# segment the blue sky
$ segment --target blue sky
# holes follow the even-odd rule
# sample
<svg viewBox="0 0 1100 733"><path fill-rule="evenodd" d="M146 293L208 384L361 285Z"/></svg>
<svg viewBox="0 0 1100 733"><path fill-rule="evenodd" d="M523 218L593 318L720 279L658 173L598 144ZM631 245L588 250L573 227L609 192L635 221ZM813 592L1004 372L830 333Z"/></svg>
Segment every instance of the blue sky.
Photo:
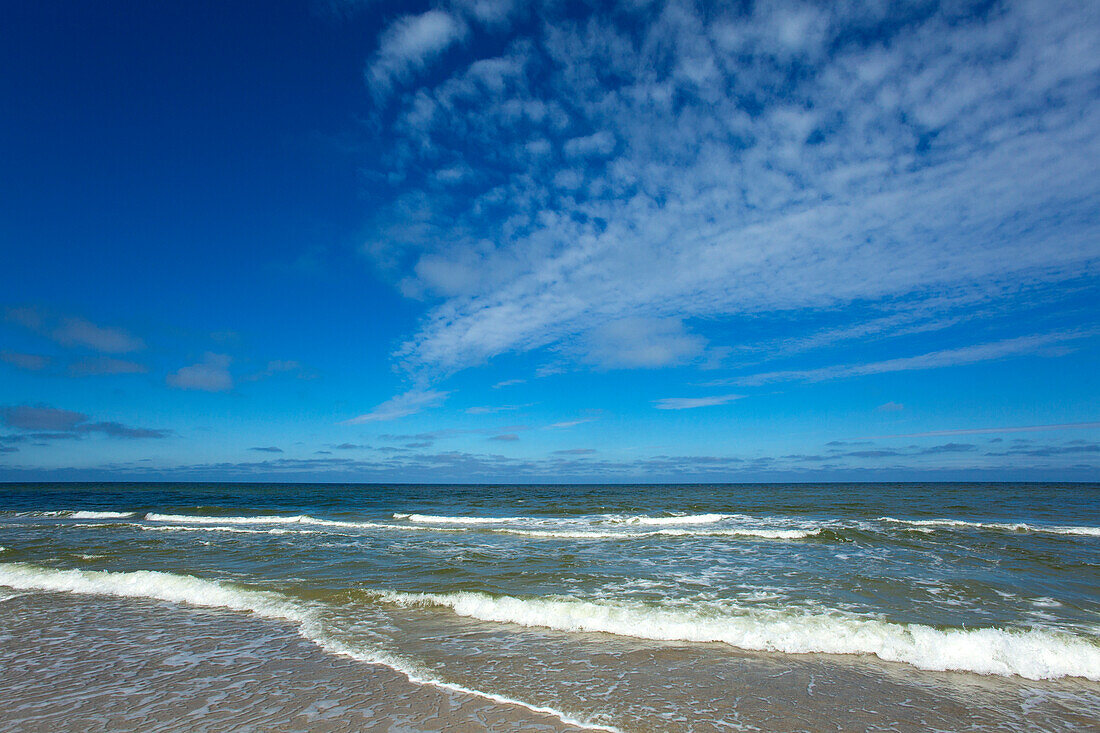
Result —
<svg viewBox="0 0 1100 733"><path fill-rule="evenodd" d="M0 37L0 433L0 480L115 479L504 482L990 479L1097 480L1100 466L1100 4L1072 2L523 3L499 0L409 3L316 1L296 3L24 3L9 10Z"/></svg>

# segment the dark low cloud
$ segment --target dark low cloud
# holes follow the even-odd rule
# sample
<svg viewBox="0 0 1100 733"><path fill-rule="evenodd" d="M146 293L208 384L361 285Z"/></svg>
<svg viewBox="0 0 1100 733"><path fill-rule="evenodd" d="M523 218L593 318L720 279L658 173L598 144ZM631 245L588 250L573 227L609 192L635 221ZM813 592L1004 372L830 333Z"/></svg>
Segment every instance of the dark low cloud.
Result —
<svg viewBox="0 0 1100 733"><path fill-rule="evenodd" d="M514 442L520 439L518 435L514 433L507 433L505 434L501 434L490 437L489 440L503 442Z"/></svg>
<svg viewBox="0 0 1100 733"><path fill-rule="evenodd" d="M998 453L986 453L991 456L1019 456L1048 457L1079 454L1095 454L1100 453L1100 443L1089 443L1081 441L1074 441L1074 443L1057 446L1047 446L1032 448L1017 447Z"/></svg>
<svg viewBox="0 0 1100 733"><path fill-rule="evenodd" d="M5 311L5 320L21 326L48 338L65 347L89 349L103 353L127 353L141 350L145 348L143 340L118 327L102 326L81 317L63 316L32 306L9 308Z"/></svg>
<svg viewBox="0 0 1100 733"><path fill-rule="evenodd" d="M89 417L82 413L40 405L15 405L0 408L0 424L22 432L12 435L0 436L0 442L47 442L57 440L78 438L84 435L97 433L111 438L128 439L156 439L168 437L172 434L171 430L134 427L111 421L89 422Z"/></svg>
<svg viewBox="0 0 1100 733"><path fill-rule="evenodd" d="M576 448L572 449L553 450L553 455L590 455L596 453L596 449L590 448Z"/></svg>
<svg viewBox="0 0 1100 733"><path fill-rule="evenodd" d="M268 446L264 447L252 447L248 450L259 452L274 453L281 453L285 452L280 448L275 446Z"/></svg>
<svg viewBox="0 0 1100 733"><path fill-rule="evenodd" d="M948 453L953 453L970 452L976 450L977 446L972 444L950 443L924 448L920 452L921 455L932 455Z"/></svg>
<svg viewBox="0 0 1100 733"><path fill-rule="evenodd" d="M0 408L0 420L9 427L22 430L47 431L64 431L73 429L77 425L84 422L88 419L86 415L77 412L49 407L42 405L17 405L8 407Z"/></svg>

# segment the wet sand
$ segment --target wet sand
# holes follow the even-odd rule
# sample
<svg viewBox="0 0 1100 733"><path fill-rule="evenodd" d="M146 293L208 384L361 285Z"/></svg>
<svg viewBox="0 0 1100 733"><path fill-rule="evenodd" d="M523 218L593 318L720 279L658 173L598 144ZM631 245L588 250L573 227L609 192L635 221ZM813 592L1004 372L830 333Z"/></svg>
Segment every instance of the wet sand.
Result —
<svg viewBox="0 0 1100 733"><path fill-rule="evenodd" d="M295 634L295 627L236 614L140 600L25 593L0 601L0 731L529 731L550 732L579 730L553 717L466 694L413 683L388 668L330 654Z"/></svg>

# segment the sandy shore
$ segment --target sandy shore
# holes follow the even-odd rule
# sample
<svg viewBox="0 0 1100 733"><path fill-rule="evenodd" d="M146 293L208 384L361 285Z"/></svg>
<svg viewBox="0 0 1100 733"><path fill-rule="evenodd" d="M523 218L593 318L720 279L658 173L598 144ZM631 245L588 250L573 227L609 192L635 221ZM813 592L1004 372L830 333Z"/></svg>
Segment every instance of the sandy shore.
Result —
<svg viewBox="0 0 1100 733"><path fill-rule="evenodd" d="M415 684L390 669L329 654L297 635L292 627L235 614L143 601L55 594L23 594L0 601L0 731L565 731L578 730L552 717L462 693Z"/></svg>

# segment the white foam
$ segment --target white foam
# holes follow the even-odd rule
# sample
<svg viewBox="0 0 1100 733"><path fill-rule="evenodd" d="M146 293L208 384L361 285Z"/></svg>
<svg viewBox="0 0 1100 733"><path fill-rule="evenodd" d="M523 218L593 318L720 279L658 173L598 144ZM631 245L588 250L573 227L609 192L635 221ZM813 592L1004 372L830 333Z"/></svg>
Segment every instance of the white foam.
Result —
<svg viewBox="0 0 1100 733"><path fill-rule="evenodd" d="M199 529L205 526L216 525L224 528L228 525L242 525L287 524L345 528L463 533L468 532L485 532L546 539L603 539L626 540L659 536L679 536L745 537L768 539L799 539L818 535L823 529L777 529L746 527L711 529L662 529L647 531L639 531L624 527L620 529L536 529L496 526L503 523L522 521L523 518L498 518L450 517L394 513L394 519L407 519L427 526L370 522L357 522L321 519L305 515L286 516L272 515L219 517L215 516L148 513L145 520L186 528ZM443 526L433 526L437 519Z"/></svg>
<svg viewBox="0 0 1100 733"><path fill-rule="evenodd" d="M215 525L202 525L198 526L174 525L132 525L143 531L211 531L250 534L269 534L273 535L294 534L318 534L317 530L276 528L262 529Z"/></svg>
<svg viewBox="0 0 1100 733"><path fill-rule="evenodd" d="M73 519L83 520L94 519L120 519L129 518L134 516L134 512L104 511L98 511L83 510L77 511L68 516Z"/></svg>
<svg viewBox="0 0 1100 733"><path fill-rule="evenodd" d="M486 530L495 533L550 539L601 539L628 540L663 536L686 537L742 537L768 539L800 539L817 535L824 530L818 529L795 530L739 528L709 530L665 529L649 531L609 531L587 530L535 530L502 528Z"/></svg>
<svg viewBox="0 0 1100 733"><path fill-rule="evenodd" d="M544 627L573 632L600 632L645 639L696 642L721 642L740 649L800 653L866 654L928 670L948 670L1042 679L1076 676L1100 681L1100 645L1094 640L1046 630L964 629L941 630L919 624L899 624L873 619L823 613L815 614L773 611L694 611L624 603L596 602L560 597L526 599L469 592L446 594L379 592L375 594L382 601L408 606L445 606L459 615L494 622Z"/></svg>
<svg viewBox="0 0 1100 733"><path fill-rule="evenodd" d="M712 513L707 514L666 516L659 517L647 516L610 516L606 521L617 523L644 525L690 525L715 523L731 517L731 515Z"/></svg>
<svg viewBox="0 0 1100 733"><path fill-rule="evenodd" d="M532 711L554 716L566 723L591 730L618 731L613 727L585 721L549 707L537 705L494 693L481 691L434 678L407 661L381 651L359 649L338 641L325 632L323 624L313 610L276 593L238 588L222 583L189 576L153 571L118 572L51 569L24 563L0 563L0 585L27 591L46 591L154 599L205 607L250 612L264 618L295 622L301 635L327 651L369 663L387 666L408 678L411 682L476 696L502 704L520 706Z"/></svg>
<svg viewBox="0 0 1100 733"><path fill-rule="evenodd" d="M392 518L396 519L419 523L448 524L492 524L511 523L523 521L523 518L515 517L486 517L464 516L428 515L412 513L394 513Z"/></svg>
<svg viewBox="0 0 1100 733"><path fill-rule="evenodd" d="M1025 523L1014 523L984 522L955 519L930 519L924 520L902 519L890 517L880 517L878 521L903 524L915 527L938 528L951 528L960 527L1017 532L1051 533L1056 534L1090 536L1100 536L1100 526L1078 526L1040 525Z"/></svg>
<svg viewBox="0 0 1100 733"><path fill-rule="evenodd" d="M214 524L218 525L287 524L294 524L349 528L382 528L393 526L369 522L357 522L321 519L306 515L285 516L281 515L235 516L185 515L171 514L148 513L144 517L146 521L161 522L181 524Z"/></svg>

